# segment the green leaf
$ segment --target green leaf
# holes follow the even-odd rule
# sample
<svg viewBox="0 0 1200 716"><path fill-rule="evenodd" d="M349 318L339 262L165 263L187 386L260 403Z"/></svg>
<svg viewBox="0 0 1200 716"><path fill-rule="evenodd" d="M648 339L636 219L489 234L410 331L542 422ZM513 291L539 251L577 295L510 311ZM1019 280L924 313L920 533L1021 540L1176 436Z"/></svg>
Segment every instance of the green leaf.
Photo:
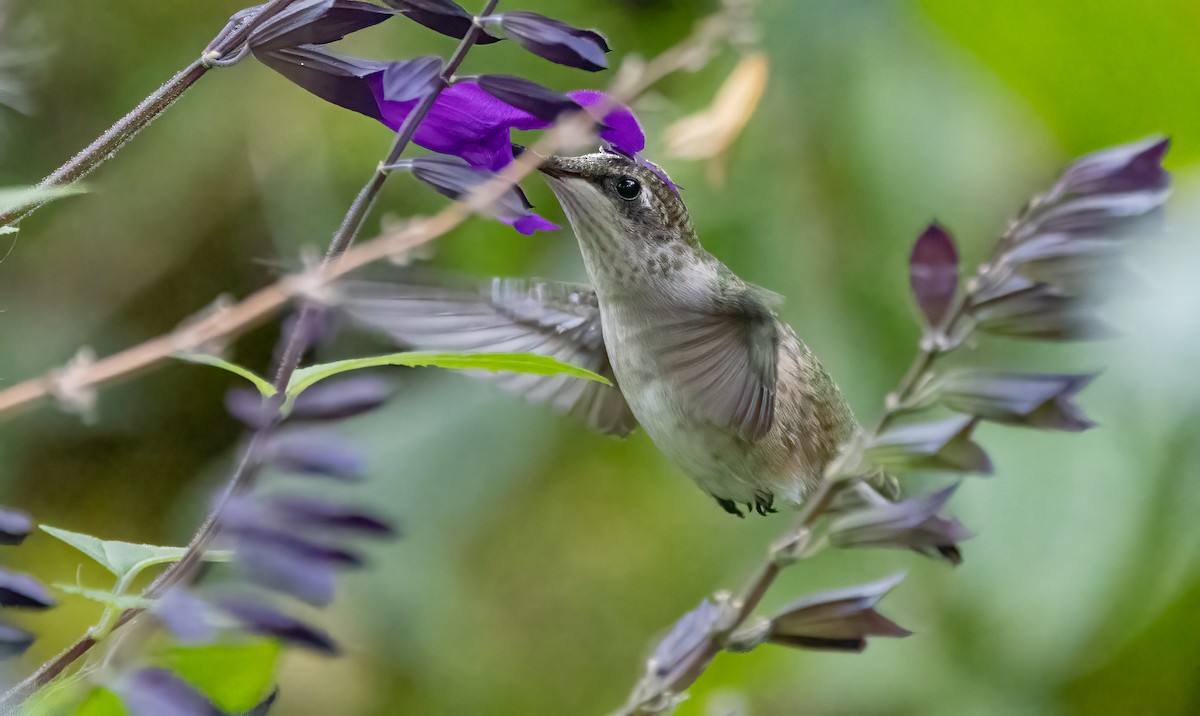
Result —
<svg viewBox="0 0 1200 716"><path fill-rule="evenodd" d="M55 679L36 691L21 707L17 713L21 716L76 716L84 702L94 697L95 690L83 672L75 672Z"/></svg>
<svg viewBox="0 0 1200 716"><path fill-rule="evenodd" d="M175 355L175 357L186 362L219 368L243 378L253 384L264 397L272 397L276 392L274 386L265 378L244 367L213 355L193 353L183 353Z"/></svg>
<svg viewBox="0 0 1200 716"><path fill-rule="evenodd" d="M119 595L107 590L98 589L63 583L54 583L54 587L63 592L80 596L112 607L118 610L145 608L152 604L152 600L134 595Z"/></svg>
<svg viewBox="0 0 1200 716"><path fill-rule="evenodd" d="M187 552L185 547L162 546L102 539L92 536L46 525L39 525L41 530L82 552L120 578L130 578L148 567L177 561ZM206 562L224 562L231 560L231 553L227 550L209 550L203 555Z"/></svg>
<svg viewBox="0 0 1200 716"><path fill-rule="evenodd" d="M8 212L26 208L69 196L85 193L86 189L80 185L42 188L32 187L10 187L0 188L0 212Z"/></svg>
<svg viewBox="0 0 1200 716"><path fill-rule="evenodd" d="M338 361L301 368L294 373L287 390L289 402L315 383L338 374L360 369L384 366L429 367L464 370L481 370L495 372L511 372L544 375L563 374L610 385L609 381L603 377L585 369L544 356L527 353L475 353L471 354L424 352L404 352L385 355Z"/></svg>
<svg viewBox="0 0 1200 716"><path fill-rule="evenodd" d="M231 644L177 645L169 647L160 659L161 665L173 670L207 696L223 711L242 712L254 708L268 695L274 686L281 647L279 643L272 640L259 639L251 641Z"/></svg>
<svg viewBox="0 0 1200 716"><path fill-rule="evenodd" d="M75 712L74 716L127 716L128 712L118 696L110 690L102 688L97 688L92 691Z"/></svg>

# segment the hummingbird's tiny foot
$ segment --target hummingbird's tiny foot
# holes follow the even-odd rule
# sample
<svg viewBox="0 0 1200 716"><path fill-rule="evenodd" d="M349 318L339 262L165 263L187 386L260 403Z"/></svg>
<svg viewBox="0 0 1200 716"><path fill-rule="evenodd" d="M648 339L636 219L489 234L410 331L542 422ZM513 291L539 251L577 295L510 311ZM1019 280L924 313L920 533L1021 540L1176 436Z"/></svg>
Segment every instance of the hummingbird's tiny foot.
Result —
<svg viewBox="0 0 1200 716"><path fill-rule="evenodd" d="M716 501L726 512L737 516L741 519L744 515L733 500L718 498L713 497Z"/></svg>
<svg viewBox="0 0 1200 716"><path fill-rule="evenodd" d="M757 493L755 497L754 509L758 514L763 516L777 512L773 507L774 495L770 493Z"/></svg>

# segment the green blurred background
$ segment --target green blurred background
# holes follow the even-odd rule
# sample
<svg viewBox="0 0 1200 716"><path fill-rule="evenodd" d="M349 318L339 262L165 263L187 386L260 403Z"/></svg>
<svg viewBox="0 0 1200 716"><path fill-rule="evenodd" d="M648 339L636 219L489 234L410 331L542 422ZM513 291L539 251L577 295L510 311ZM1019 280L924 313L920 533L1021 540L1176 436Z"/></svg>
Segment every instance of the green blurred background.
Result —
<svg viewBox="0 0 1200 716"><path fill-rule="evenodd" d="M679 714L1200 714L1200 487L1196 483L1200 397L1198 190L1200 147L1200 6L1193 1L764 0L759 17L772 72L764 102L733 150L726 186L706 185L702 165L658 157L666 125L705 106L737 58L728 52L699 74L671 77L639 106L656 157L684 187L703 241L742 276L789 297L781 312L819 354L862 418L871 416L912 355L917 334L906 290L905 258L913 237L934 216L956 232L966 261L978 260L1012 213L1076 154L1162 131L1176 140L1167 161L1177 178L1167 237L1142 252L1144 283L1118 305L1127 336L1102 346L1032 349L984 342L976 362L1018 359L1056 369L1107 369L1083 401L1102 426L1080 437L984 428L999 477L967 483L952 508L976 532L957 571L902 552L830 553L785 574L766 604L907 569L908 578L882 611L918 633L907 640L876 640L863 655L812 654L772 648L718 659ZM290 654L282 675L281 714L603 714L623 701L654 636L707 593L739 586L789 518L731 520L662 458L644 435L607 440L466 377L431 371L395 372L399 395L390 408L341 427L372 456L373 477L352 492L402 523L407 538L372 550L373 568L346 579L336 605L319 616L349 648L340 660ZM105 354L163 332L225 292L240 297L297 264L302 247L323 245L390 140L381 126L314 99L252 61L213 73L90 182L92 193L51 206L28 221L0 267L0 386L63 364L83 344ZM50 406L0 422L0 503L20 505L48 523L111 538L160 543L185 542L230 463L240 434L221 406L232 377L203 368L173 364L105 391L91 426ZM239 2L14 0L6 3L3 58L27 84L28 115L4 110L0 123L0 184L31 183L78 149L195 55ZM582 277L576 246L568 233L522 237L503 226L477 219L437 244L438 263L472 274ZM712 2L531 0L511 4L605 31L615 59L657 52L683 37ZM608 79L546 64L502 43L472 53L466 70L522 73L559 89L603 85ZM450 41L398 20L351 38L342 49L383 59L449 51ZM62 609L22 621L42 635L21 669L54 652L97 617L94 605L68 596ZM72 581L79 556L42 535L2 558L49 581ZM400 176L386 189L381 214L435 210L442 200ZM278 331L270 326L239 340L233 352L245 365L265 367ZM527 182L530 195L552 218L562 215L537 179Z"/></svg>

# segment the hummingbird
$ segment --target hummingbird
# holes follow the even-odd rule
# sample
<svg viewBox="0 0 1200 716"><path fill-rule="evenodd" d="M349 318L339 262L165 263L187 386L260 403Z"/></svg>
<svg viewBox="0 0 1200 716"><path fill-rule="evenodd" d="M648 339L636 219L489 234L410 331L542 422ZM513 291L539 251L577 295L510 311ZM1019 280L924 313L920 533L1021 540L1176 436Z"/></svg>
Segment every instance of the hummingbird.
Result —
<svg viewBox="0 0 1200 716"><path fill-rule="evenodd" d="M345 287L343 306L354 320L387 333L400 344L417 349L480 352L522 351L545 355L592 370L610 380L611 386L567 377L482 373L530 400L547 403L603 433L625 437L639 425L661 451L727 512L742 517L741 506L765 516L779 501L799 505L858 426L838 387L795 331L776 315L779 296L743 280L701 246L686 206L676 187L652 167L629 156L604 152L575 157L550 156L538 167L562 206L580 247L590 286L537 279L496 279L478 292L390 283L355 283Z"/></svg>

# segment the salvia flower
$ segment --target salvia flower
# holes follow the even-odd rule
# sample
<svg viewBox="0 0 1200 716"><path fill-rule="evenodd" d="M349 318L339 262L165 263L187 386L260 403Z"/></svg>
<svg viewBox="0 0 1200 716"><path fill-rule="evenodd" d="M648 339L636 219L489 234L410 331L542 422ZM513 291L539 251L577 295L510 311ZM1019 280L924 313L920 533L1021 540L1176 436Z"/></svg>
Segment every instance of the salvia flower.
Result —
<svg viewBox="0 0 1200 716"><path fill-rule="evenodd" d="M993 469L991 462L981 447L970 438L978 422L977 417L961 416L934 422L914 423L893 428L876 437L866 448L866 457L880 467L937 470L990 474Z"/></svg>
<svg viewBox="0 0 1200 716"><path fill-rule="evenodd" d="M647 695L667 693L672 694L681 693L695 681L711 659L700 659L689 665L690 661L706 648L708 639L723 613L719 606L706 599L698 606L681 617L660 641L646 664L646 670L638 686L638 692ZM661 703L665 708L669 703Z"/></svg>
<svg viewBox="0 0 1200 716"><path fill-rule="evenodd" d="M611 50L605 38L595 31L577 28L557 20L536 13L524 11L513 11L481 18L482 25L493 33L516 42L530 52L552 62L590 71L597 71L608 68L605 54Z"/></svg>
<svg viewBox="0 0 1200 716"><path fill-rule="evenodd" d="M1078 432L1094 426L1073 399L1095 378L1095 374L1052 374L999 371L965 370L953 372L943 379L937 392L942 403L953 410L978 416L987 420L1013 425Z"/></svg>
<svg viewBox="0 0 1200 716"><path fill-rule="evenodd" d="M328 634L295 618L280 612L272 607L259 602L242 599L226 599L218 603L219 608L237 620L249 632L278 639L285 642L304 647L332 656L338 652L336 644Z"/></svg>
<svg viewBox="0 0 1200 716"><path fill-rule="evenodd" d="M927 227L914 244L909 260L910 286L920 311L930 326L939 326L949 310L958 289L958 258L954 240L946 230L935 222Z"/></svg>
<svg viewBox="0 0 1200 716"><path fill-rule="evenodd" d="M415 177L445 196L457 200L461 199L494 176L493 172L473 168L468 164L449 157L422 157L398 161L391 169L406 169L411 171ZM538 231L552 231L562 228L531 211L532 207L521 188L514 185L496 200L491 207L492 214L499 220L514 227L518 232L528 235Z"/></svg>
<svg viewBox="0 0 1200 716"><path fill-rule="evenodd" d="M473 15L456 3L449 0L383 0L390 6L403 15L428 28L447 36L462 40L474 23ZM495 42L500 39L483 32L476 41L477 44L487 44Z"/></svg>
<svg viewBox="0 0 1200 716"><path fill-rule="evenodd" d="M353 375L344 378L322 381L303 391L294 401L287 419L295 421L336 421L370 412L385 404L393 393L390 381L380 376L364 375Z"/></svg>
<svg viewBox="0 0 1200 716"><path fill-rule="evenodd" d="M855 587L812 595L789 605L773 618L768 638L771 643L800 648L851 651L863 651L868 636L906 637L912 633L877 612L875 608L880 599L903 579L903 573L875 582Z"/></svg>
<svg viewBox="0 0 1200 716"><path fill-rule="evenodd" d="M220 716L221 712L203 695L179 676L169 670L160 668L143 668L122 682L117 690L130 716Z"/></svg>
<svg viewBox="0 0 1200 716"><path fill-rule="evenodd" d="M566 94L561 93L529 80L517 76L488 74L469 77L469 79L489 94L507 104L522 110L546 122L554 122L563 114L581 110L581 105Z"/></svg>
<svg viewBox="0 0 1200 716"><path fill-rule="evenodd" d="M955 544L969 538L971 534L957 519L940 517L939 513L953 494L958 485L954 484L940 491L896 502L879 499L876 504L843 514L832 521L829 528L829 541L840 547L890 547L912 549L926 555L939 554L956 565L962 560Z"/></svg>

